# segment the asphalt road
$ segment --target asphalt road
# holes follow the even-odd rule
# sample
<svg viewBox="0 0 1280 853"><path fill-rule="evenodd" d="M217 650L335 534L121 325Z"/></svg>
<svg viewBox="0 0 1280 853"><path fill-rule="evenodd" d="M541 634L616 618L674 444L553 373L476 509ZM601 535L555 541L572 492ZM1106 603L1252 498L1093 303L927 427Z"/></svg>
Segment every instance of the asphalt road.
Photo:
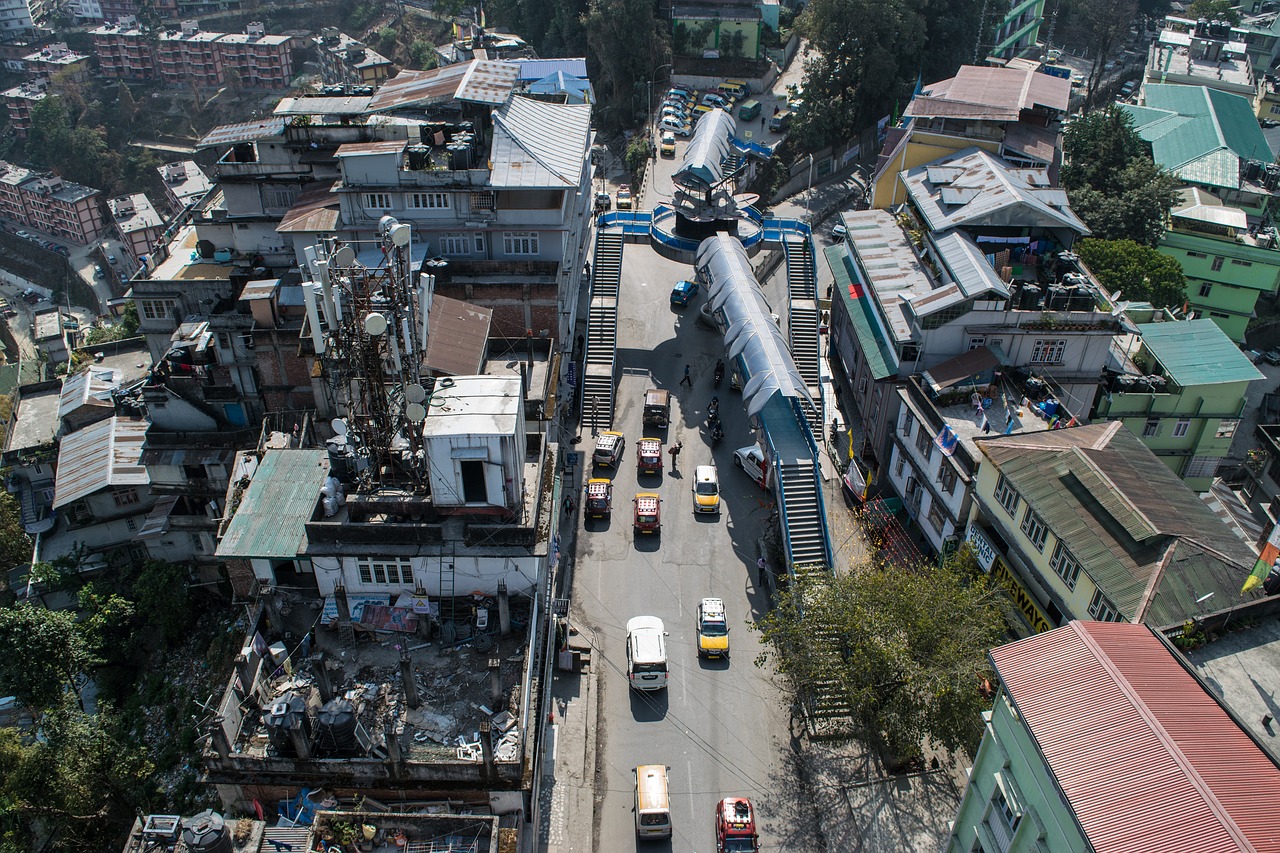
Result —
<svg viewBox="0 0 1280 853"><path fill-rule="evenodd" d="M626 435L626 449L617 470L596 469L615 482L612 519L586 521L580 534L574 598L597 633L601 672L596 851L662 850L710 852L714 850L713 811L718 798L729 795L751 796L760 816L762 850L813 850L807 802L791 772L790 711L767 670L755 666L759 637L745 622L764 613L767 603L756 566L760 537L770 517L772 500L731 463L732 449L752 442L738 393L712 386L713 365L722 352L719 334L694 323L704 292L686 310L669 307L669 292L675 280L692 277L692 268L658 256L645 244L628 243L624 251L618 339L620 380L615 427ZM664 691L642 694L629 690L625 673L625 622L635 615L660 616L668 631L670 686ZM636 844L633 819L633 767L649 762L669 765L674 832L672 842ZM709 596L724 598L729 617L731 657L722 663L697 658L693 620L700 599ZM677 473L667 469L662 476L636 476L634 442L644 434L684 443ZM693 516L690 490L694 466L711 463L718 467L723 499L721 516ZM631 499L638 489L662 494L662 529L658 535L637 534L632 529ZM666 430L642 429L642 394L649 387L669 388L673 396L672 424ZM727 436L714 450L705 431L706 404L718 392ZM679 386L685 363L692 366L693 388ZM580 446L589 454L593 439L587 433Z"/></svg>

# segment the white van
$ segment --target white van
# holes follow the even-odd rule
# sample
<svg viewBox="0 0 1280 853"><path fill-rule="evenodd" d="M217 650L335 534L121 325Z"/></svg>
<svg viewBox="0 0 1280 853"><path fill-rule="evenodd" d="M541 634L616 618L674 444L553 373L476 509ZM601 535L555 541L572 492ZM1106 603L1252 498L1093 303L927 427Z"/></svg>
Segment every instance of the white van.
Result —
<svg viewBox="0 0 1280 853"><path fill-rule="evenodd" d="M627 643L626 647L628 680L632 689L648 691L666 688L668 680L668 665L665 644L666 631L662 620L652 616L638 616L627 621Z"/></svg>
<svg viewBox="0 0 1280 853"><path fill-rule="evenodd" d="M636 779L635 796L635 825L637 837L642 839L653 838L671 838L672 828L667 770L664 765L641 765L635 768Z"/></svg>

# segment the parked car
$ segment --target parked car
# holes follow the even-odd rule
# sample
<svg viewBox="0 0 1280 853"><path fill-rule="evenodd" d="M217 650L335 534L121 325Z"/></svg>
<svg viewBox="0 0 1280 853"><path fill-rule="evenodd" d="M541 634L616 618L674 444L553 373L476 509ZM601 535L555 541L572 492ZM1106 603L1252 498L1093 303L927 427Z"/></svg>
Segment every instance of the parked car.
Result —
<svg viewBox="0 0 1280 853"><path fill-rule="evenodd" d="M608 192L604 191L596 192L595 203L595 209L597 213L605 212L611 209L612 205L612 198Z"/></svg>
<svg viewBox="0 0 1280 853"><path fill-rule="evenodd" d="M696 281L684 280L680 280L673 287L670 297L670 304L674 307L686 307L697 294L699 288Z"/></svg>
<svg viewBox="0 0 1280 853"><path fill-rule="evenodd" d="M675 134L671 131L664 131L661 136L660 151L663 156L670 156L674 157L675 153Z"/></svg>
<svg viewBox="0 0 1280 853"><path fill-rule="evenodd" d="M680 137L689 137L692 133L691 127L687 122L683 122L676 118L672 117L662 119L659 123L659 129L663 131L669 131Z"/></svg>
<svg viewBox="0 0 1280 853"><path fill-rule="evenodd" d="M23 239L32 239L32 235L28 232L20 229L15 232L15 235Z"/></svg>
<svg viewBox="0 0 1280 853"><path fill-rule="evenodd" d="M632 210L632 197L629 185L624 184L619 187L616 193L616 205L618 210Z"/></svg>
<svg viewBox="0 0 1280 853"><path fill-rule="evenodd" d="M1274 348L1263 354L1263 359L1268 363L1274 365L1280 365L1280 348Z"/></svg>
<svg viewBox="0 0 1280 853"><path fill-rule="evenodd" d="M846 226L842 223L836 225L832 228L831 235L833 240L838 241L844 240L848 232Z"/></svg>

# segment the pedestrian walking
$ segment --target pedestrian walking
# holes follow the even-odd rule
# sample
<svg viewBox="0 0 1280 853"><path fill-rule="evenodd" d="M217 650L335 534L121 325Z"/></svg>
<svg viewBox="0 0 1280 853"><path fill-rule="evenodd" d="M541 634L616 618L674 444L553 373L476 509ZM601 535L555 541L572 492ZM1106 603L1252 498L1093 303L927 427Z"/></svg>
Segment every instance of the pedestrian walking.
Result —
<svg viewBox="0 0 1280 853"><path fill-rule="evenodd" d="M671 456L672 460L671 464L671 468L674 473L677 469L677 463L679 454L682 449L682 442L677 442L669 448L668 452Z"/></svg>
<svg viewBox="0 0 1280 853"><path fill-rule="evenodd" d="M692 388L691 372L690 374L691 369L689 364L685 364L684 369L683 377L679 384L683 385L687 385Z"/></svg>
<svg viewBox="0 0 1280 853"><path fill-rule="evenodd" d="M578 334L575 339L575 360L582 354L585 341L583 334Z"/></svg>
<svg viewBox="0 0 1280 853"><path fill-rule="evenodd" d="M566 515L572 515L576 508L575 503L570 495L566 495L563 502L563 508Z"/></svg>

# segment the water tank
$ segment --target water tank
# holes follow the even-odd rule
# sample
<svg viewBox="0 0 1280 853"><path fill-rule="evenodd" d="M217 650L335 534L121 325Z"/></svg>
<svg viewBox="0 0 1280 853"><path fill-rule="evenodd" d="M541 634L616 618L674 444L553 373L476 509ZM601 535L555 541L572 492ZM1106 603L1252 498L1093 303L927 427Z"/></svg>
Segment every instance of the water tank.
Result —
<svg viewBox="0 0 1280 853"><path fill-rule="evenodd" d="M408 147L408 155L409 169L416 171L424 170L428 164L430 150L428 146L419 144Z"/></svg>
<svg viewBox="0 0 1280 853"><path fill-rule="evenodd" d="M1041 293L1041 289L1038 285L1030 284L1024 284L1021 289L1018 310L1034 310L1040 306L1042 300Z"/></svg>
<svg viewBox="0 0 1280 853"><path fill-rule="evenodd" d="M223 817L212 810L207 810L184 821L182 836L183 842L190 853L232 853L233 849L231 834Z"/></svg>
<svg viewBox="0 0 1280 853"><path fill-rule="evenodd" d="M350 479L354 473L354 454L346 436L336 436L326 441L326 448L330 464L330 474L341 481Z"/></svg>
<svg viewBox="0 0 1280 853"><path fill-rule="evenodd" d="M1277 189L1277 186L1280 185L1280 167L1273 164L1266 166L1266 171L1264 181L1264 185L1267 189L1272 190Z"/></svg>
<svg viewBox="0 0 1280 853"><path fill-rule="evenodd" d="M452 144L447 147L448 154L450 159L450 169L456 171L469 169L471 164L470 148L465 145Z"/></svg>
<svg viewBox="0 0 1280 853"><path fill-rule="evenodd" d="M285 693L271 704L263 708L263 719L271 745L278 753L293 755L295 751L289 733L300 726L305 734L309 736L310 732L309 720L305 712L305 700L296 693Z"/></svg>
<svg viewBox="0 0 1280 853"><path fill-rule="evenodd" d="M357 721L352 704L347 699L336 698L323 705L316 716L316 748L321 751L333 753L353 751L359 747L355 735Z"/></svg>
<svg viewBox="0 0 1280 853"><path fill-rule="evenodd" d="M1261 161L1255 160L1248 160L1246 168L1246 180L1251 181L1257 181L1263 170L1263 165Z"/></svg>

